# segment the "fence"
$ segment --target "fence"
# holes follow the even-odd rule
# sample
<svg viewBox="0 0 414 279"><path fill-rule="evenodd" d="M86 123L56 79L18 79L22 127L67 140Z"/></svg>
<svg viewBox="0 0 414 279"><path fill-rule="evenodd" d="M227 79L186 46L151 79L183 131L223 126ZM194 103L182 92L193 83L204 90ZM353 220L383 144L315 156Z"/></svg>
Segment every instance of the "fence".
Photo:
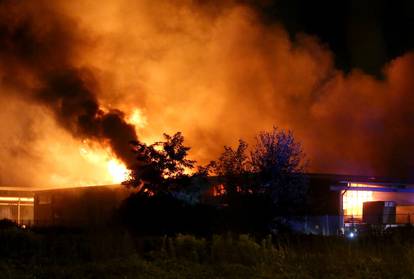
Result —
<svg viewBox="0 0 414 279"><path fill-rule="evenodd" d="M319 235L336 235L340 234L341 224L341 219L339 215L324 215L322 216L299 216L279 217L275 218L273 224L276 229L278 226L287 227L292 231L296 233L312 234Z"/></svg>
<svg viewBox="0 0 414 279"><path fill-rule="evenodd" d="M319 235L339 235L344 234L345 231L350 228L358 228L362 230L368 229L371 227L381 227L385 228L390 226L397 227L395 226L414 225L414 214L394 214L372 215L333 215L311 216L301 216L279 217L275 218L274 222L275 228L278 225L284 225L294 232L299 233Z"/></svg>
<svg viewBox="0 0 414 279"><path fill-rule="evenodd" d="M367 215L369 214L361 215L343 215L344 223L359 224L357 223L376 224L405 225L409 224L414 225L414 213L405 213L403 214L377 214Z"/></svg>

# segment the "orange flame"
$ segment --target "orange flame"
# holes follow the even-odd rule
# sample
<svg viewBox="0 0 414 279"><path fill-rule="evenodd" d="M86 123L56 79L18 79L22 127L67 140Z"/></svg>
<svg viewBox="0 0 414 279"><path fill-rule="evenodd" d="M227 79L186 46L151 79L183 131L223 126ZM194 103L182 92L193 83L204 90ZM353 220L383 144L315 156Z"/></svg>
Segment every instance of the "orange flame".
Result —
<svg viewBox="0 0 414 279"><path fill-rule="evenodd" d="M369 201L373 201L373 192L371 191L354 191L350 189L349 189L344 193L343 198L343 209L344 215L352 216L357 217L362 217L363 207L363 203ZM357 183L349 183L350 188L351 187L371 187L372 185L363 184Z"/></svg>
<svg viewBox="0 0 414 279"><path fill-rule="evenodd" d="M147 119L145 115L143 114L142 110L138 109L139 108L134 108L132 111L132 112L127 119L127 120L129 123L134 125L136 129L139 128L143 128L147 126Z"/></svg>
<svg viewBox="0 0 414 279"><path fill-rule="evenodd" d="M101 184L116 184L121 183L127 179L129 175L130 171L126 167L124 163L115 158L109 149L102 149L96 148L89 146L82 146L80 149L80 153L83 158L88 161L96 165L102 166L102 169L106 169L108 173L103 173L98 183Z"/></svg>

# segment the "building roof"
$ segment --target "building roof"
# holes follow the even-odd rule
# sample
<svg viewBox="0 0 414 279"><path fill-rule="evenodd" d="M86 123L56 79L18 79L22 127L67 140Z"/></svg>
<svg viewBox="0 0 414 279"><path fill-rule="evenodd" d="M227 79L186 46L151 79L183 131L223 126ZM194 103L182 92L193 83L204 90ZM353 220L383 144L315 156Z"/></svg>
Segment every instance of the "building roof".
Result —
<svg viewBox="0 0 414 279"><path fill-rule="evenodd" d="M116 188L121 186L121 184L111 184L109 185L99 185L79 186L73 186L53 187L34 187L4 186L0 186L0 191L3 192L32 192L47 191L54 190L73 189L77 189L94 188L101 187L112 188Z"/></svg>
<svg viewBox="0 0 414 279"><path fill-rule="evenodd" d="M344 185L343 186L339 185L332 185L330 189L334 191L341 191L345 190L358 191L363 191L380 192L384 192L405 193L414 193L414 188L412 187L401 188L397 187L383 186L376 187L372 186L352 186L352 187Z"/></svg>

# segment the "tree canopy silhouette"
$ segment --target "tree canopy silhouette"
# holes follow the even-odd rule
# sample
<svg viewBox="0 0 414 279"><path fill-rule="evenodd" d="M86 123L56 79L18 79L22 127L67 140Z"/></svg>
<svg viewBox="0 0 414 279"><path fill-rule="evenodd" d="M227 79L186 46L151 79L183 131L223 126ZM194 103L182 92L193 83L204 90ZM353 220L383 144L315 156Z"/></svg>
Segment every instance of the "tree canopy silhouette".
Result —
<svg viewBox="0 0 414 279"><path fill-rule="evenodd" d="M213 174L223 178L227 195L232 197L236 193L245 193L267 195L271 196L273 203L282 211L295 207L298 202L302 202L306 193L307 185L304 173L306 165L305 157L300 142L296 141L292 132L278 129L276 126L270 131L264 131L259 133L256 137L256 143L248 154L248 144L241 139L236 150L231 147L225 146L223 152L216 161L212 161L208 166L211 170Z"/></svg>
<svg viewBox="0 0 414 279"><path fill-rule="evenodd" d="M126 184L140 190L124 202L121 212L124 221L127 225L140 231L167 233L185 232L230 231L248 232L250 231L265 232L275 216L295 213L305 196L307 190L304 172L305 168L305 156L299 143L290 131L280 130L275 127L272 131L259 133L256 138L256 142L250 149L245 141L240 140L237 148L226 146L218 159L203 167L198 167L198 172L192 173L195 161L188 159L189 147L184 145L184 137L179 132L171 136L164 133L164 140L150 145L137 141L131 142L136 158L136 163ZM217 186L225 187L225 194L216 196L210 190ZM204 199L204 193L211 193L208 198ZM181 194L188 194L191 198Z"/></svg>
<svg viewBox="0 0 414 279"><path fill-rule="evenodd" d="M300 142L296 141L291 131L280 130L275 126L272 131L268 132L265 131L258 134L256 138L256 143L251 153L251 161L252 171L258 175L259 182L255 184L260 187L262 191L270 194L273 201L279 210L285 213L294 210L296 205L302 203L305 197L307 189L307 182L304 174L306 167L305 155L302 149Z"/></svg>
<svg viewBox="0 0 414 279"><path fill-rule="evenodd" d="M133 151L136 155L137 160L135 165L131 170L130 178L124 184L134 187L146 192L154 193L163 190L167 190L174 185L176 186L182 184L182 180L189 177L185 173L186 170L191 170L194 166L195 161L187 159L189 149L191 148L184 145L184 138L180 131L171 136L164 133L164 140L150 145L137 141L131 141Z"/></svg>

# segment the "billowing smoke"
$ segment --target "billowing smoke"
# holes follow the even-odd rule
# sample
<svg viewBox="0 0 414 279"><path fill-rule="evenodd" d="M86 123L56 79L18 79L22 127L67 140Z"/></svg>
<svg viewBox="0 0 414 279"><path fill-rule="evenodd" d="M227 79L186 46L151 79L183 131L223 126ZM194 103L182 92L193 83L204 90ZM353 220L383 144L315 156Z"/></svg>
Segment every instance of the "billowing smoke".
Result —
<svg viewBox="0 0 414 279"><path fill-rule="evenodd" d="M265 23L252 7L229 1L177 1L127 0L83 1L23 2L2 0L0 4L0 49L1 105L10 105L0 116L3 121L13 121L13 128L2 128L0 141L2 148L1 183L31 184L15 171L16 166L29 174L38 173L36 183L40 183L47 173L56 173L60 177L71 177L93 170L90 166L71 173L75 165L83 165L81 157L72 155L81 139L109 144L118 157L130 163L129 146L124 143L135 137L135 129L124 121L138 108L145 119L136 129L143 141L154 142L164 132L182 131L191 150L192 157L202 163L215 158L222 150L222 145L235 145L239 137L251 141L257 132L275 125L293 130L298 140L302 141L310 162L310 171L379 175L410 176L414 165L414 150L412 146L414 111L414 81L414 54L408 53L384 66L382 81L357 69L345 73L335 67L332 52L314 36L299 33L292 39L281 25ZM67 148L57 147L50 151L45 148L63 140L69 142ZM57 156L55 152L62 152L72 164ZM54 180L45 180L45 183L59 183Z"/></svg>
<svg viewBox="0 0 414 279"><path fill-rule="evenodd" d="M102 110L98 98L99 89L93 73L89 68L75 66L74 60L76 44L82 40L80 30L76 30L76 23L44 3L37 4L18 1L0 1L0 52L2 76L2 83L18 89L17 93L22 98L36 102L44 106L52 112L57 123L75 137L81 139L88 139L103 143L107 143L118 157L128 165L132 165L134 159L128 144L129 140L136 140L136 134L133 126L125 122L123 113L117 109Z"/></svg>
<svg viewBox="0 0 414 279"><path fill-rule="evenodd" d="M44 87L39 90L35 96L39 101L51 108L59 124L72 133L76 137L95 140L99 142L103 141L107 141L116 155L128 165L132 166L134 161L134 156L130 149L128 142L131 140L136 140L136 134L133 126L125 122L123 113L118 110L112 110L105 112L99 108L99 103L95 95L96 89L92 88L88 83L88 78L93 74L76 69L72 69L68 68L62 69L57 68L53 73L48 73L45 79Z"/></svg>

